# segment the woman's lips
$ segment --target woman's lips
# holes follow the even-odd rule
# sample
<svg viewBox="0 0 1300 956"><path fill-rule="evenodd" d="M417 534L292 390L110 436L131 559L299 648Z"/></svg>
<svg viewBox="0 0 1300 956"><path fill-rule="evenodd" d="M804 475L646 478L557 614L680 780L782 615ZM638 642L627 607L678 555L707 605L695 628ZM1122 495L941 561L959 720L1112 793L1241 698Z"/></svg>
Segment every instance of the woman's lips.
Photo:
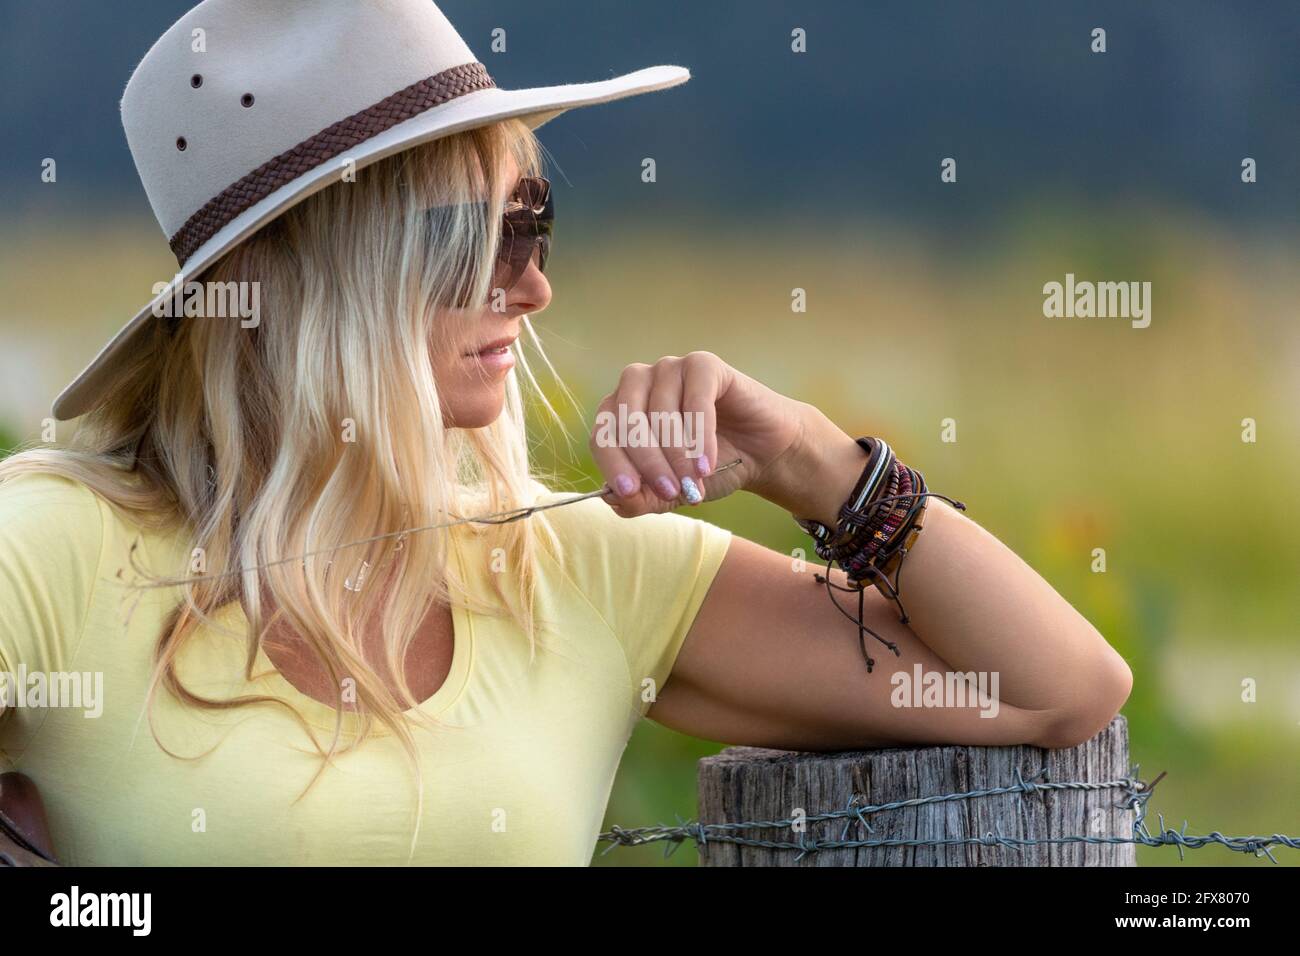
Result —
<svg viewBox="0 0 1300 956"><path fill-rule="evenodd" d="M507 370L514 367L515 359L510 347L516 339L507 337L488 344L476 352L466 353L466 357L473 359L484 368L499 371Z"/></svg>

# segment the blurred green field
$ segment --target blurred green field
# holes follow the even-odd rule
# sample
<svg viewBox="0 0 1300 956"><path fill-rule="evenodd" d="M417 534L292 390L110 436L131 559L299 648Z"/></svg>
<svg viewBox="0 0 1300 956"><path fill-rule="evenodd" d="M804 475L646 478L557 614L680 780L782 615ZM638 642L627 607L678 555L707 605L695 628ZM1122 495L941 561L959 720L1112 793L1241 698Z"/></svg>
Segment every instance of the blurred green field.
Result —
<svg viewBox="0 0 1300 956"><path fill-rule="evenodd" d="M996 233L952 239L892 223L837 225L768 222L720 234L709 223L673 221L660 229L559 236L550 269L555 299L538 321L552 359L588 415L626 363L705 348L783 392L817 404L852 434L882 434L941 491L966 501L970 515L1016 550L1094 623L1129 661L1137 681L1128 706L1133 758L1147 778L1168 770L1149 813L1196 833L1300 835L1300 657L1295 651L1300 540L1291 493L1300 481L1300 337L1295 320L1300 284L1295 237L1249 236L1169 211L1060 209L1051 215L1011 210ZM172 266L153 222L98 219L57 228L12 228L0 237L0 446L37 436L55 391L138 306ZM605 822L633 827L695 816L695 760L720 748L645 723L628 749ZM1072 272L1081 280L1152 282L1151 327L1134 330L1126 319L1044 319L1042 285ZM779 550L807 545L788 515L740 494L694 512ZM537 463L592 488L584 424L570 413L571 446L552 426L535 431ZM664 862L661 848L618 848L595 858L598 865L693 865L697 854L688 844ZM1272 865L1213 846L1187 853L1187 865ZM1140 848L1139 865L1177 865L1178 850ZM1090 572L1091 551L1106 548L1108 573ZM791 313L794 287L807 289L808 312ZM1242 443L1241 422L1258 421L1258 442ZM1257 681L1258 702L1242 703L1242 681ZM957 442L939 440L945 418L956 419ZM1276 852L1283 865L1300 864L1300 853Z"/></svg>

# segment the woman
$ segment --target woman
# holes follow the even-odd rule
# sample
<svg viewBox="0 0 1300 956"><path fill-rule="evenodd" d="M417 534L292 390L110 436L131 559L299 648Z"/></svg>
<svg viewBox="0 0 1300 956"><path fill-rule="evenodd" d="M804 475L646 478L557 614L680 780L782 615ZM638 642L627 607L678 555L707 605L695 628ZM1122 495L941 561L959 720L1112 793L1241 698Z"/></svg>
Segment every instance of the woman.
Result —
<svg viewBox="0 0 1300 956"><path fill-rule="evenodd" d="M205 288L240 282L258 290L256 321L162 316L133 331L133 351L94 400L69 447L28 449L0 463L0 673L103 676L99 713L11 696L0 725L5 760L41 784L63 862L79 864L587 863L626 739L641 716L712 741L809 750L929 743L1076 745L1104 727L1127 698L1132 679L1125 663L1086 620L997 539L940 499L893 494L906 508L906 576L852 593L864 627L891 648L864 668L861 633L800 563L672 508L747 490L832 533L887 446L852 438L811 405L775 392L706 351L625 367L598 411L672 414L703 423L701 448L619 445L593 429L592 454L611 492L505 523L448 521L564 501L529 470L523 391L537 391L523 342L546 364L530 321L548 306L549 195L531 122L518 114L420 141L368 163L356 177L297 197L202 271ZM897 707L890 674L996 673L996 706ZM831 571L830 587L849 586L844 571Z"/></svg>

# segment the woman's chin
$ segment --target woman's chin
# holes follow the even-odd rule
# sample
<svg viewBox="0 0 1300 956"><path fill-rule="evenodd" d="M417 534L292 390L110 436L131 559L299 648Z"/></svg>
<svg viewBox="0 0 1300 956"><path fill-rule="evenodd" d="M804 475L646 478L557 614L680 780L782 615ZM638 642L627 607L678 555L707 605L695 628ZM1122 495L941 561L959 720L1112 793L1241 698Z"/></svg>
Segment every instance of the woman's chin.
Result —
<svg viewBox="0 0 1300 956"><path fill-rule="evenodd" d="M471 396L458 396L444 408L444 427L455 428L480 428L489 426L498 419L504 410L505 400L504 382L490 389L479 386L476 390L485 394Z"/></svg>

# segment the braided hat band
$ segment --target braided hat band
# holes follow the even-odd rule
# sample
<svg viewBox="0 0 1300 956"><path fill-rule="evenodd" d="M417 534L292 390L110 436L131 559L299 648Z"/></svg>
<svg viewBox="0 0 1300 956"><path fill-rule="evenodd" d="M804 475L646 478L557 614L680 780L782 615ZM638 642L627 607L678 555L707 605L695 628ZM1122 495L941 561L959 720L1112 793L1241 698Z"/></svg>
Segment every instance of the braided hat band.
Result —
<svg viewBox="0 0 1300 956"><path fill-rule="evenodd" d="M168 241L180 265L184 265L195 251L231 221L279 188L363 142L425 111L471 92L494 87L495 83L482 63L476 62L454 67L420 81L351 116L343 119L264 163L208 201Z"/></svg>

